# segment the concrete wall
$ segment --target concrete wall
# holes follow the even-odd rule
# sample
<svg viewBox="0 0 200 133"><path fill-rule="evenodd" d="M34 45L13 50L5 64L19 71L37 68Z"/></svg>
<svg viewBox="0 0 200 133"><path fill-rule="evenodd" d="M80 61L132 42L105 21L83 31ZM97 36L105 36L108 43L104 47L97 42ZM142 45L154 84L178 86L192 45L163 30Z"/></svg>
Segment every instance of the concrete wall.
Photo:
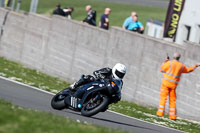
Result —
<svg viewBox="0 0 200 133"><path fill-rule="evenodd" d="M0 39L3 33L3 26L5 21L3 20L5 20L8 13L8 11L4 10L0 12Z"/></svg>
<svg viewBox="0 0 200 133"><path fill-rule="evenodd" d="M71 20L67 20L59 16L54 16L50 18L34 14L24 15L13 12L9 12L5 21L5 24L0 23L3 28L3 33L0 42L0 56L6 57L8 59L20 62L29 67L69 81L77 80L81 74L91 74L95 70L104 67L111 67L118 62L124 63L127 67L127 74L124 79L123 98L125 100L136 102L145 105L157 107L159 102L159 95L161 80L162 76L160 72L160 65L165 58L167 53L172 56L175 51L178 51L182 53L182 61L187 65L192 65L200 61L200 46L195 44L189 44L185 46L181 46L135 33L129 31L125 31L120 28L114 27L107 31ZM200 82L199 76L200 72L199 69L192 73L183 76L177 89L177 102L178 116L189 119L200 120L200 96ZM1 20L7 11L3 9L0 9ZM4 19L0 21L1 23Z"/></svg>

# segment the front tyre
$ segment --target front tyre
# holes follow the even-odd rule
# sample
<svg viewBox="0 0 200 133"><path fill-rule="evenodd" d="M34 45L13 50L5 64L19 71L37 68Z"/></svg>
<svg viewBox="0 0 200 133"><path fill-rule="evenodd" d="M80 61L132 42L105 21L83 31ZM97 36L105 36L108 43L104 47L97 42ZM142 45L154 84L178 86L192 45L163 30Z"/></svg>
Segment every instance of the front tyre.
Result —
<svg viewBox="0 0 200 133"><path fill-rule="evenodd" d="M81 110L81 115L89 117L94 115L102 111L103 109L104 111L106 107L107 108L109 104L109 98L106 96L104 95L100 98L102 99L100 99L94 103L93 104L93 100L92 98L87 102L84 104L82 109Z"/></svg>
<svg viewBox="0 0 200 133"><path fill-rule="evenodd" d="M69 90L67 89L64 90L58 93L52 98L51 103L51 107L54 109L61 110L65 108L66 108L66 106L64 102L64 100L67 95L62 93L62 92L67 91Z"/></svg>

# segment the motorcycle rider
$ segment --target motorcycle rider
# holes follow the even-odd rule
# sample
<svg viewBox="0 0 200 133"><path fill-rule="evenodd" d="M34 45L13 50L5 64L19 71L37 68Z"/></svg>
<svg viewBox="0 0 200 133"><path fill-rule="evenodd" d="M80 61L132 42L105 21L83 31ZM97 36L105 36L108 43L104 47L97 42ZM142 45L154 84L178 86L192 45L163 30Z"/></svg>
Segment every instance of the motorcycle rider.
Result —
<svg viewBox="0 0 200 133"><path fill-rule="evenodd" d="M70 89L74 91L76 91L76 88L80 86L96 80L100 80L101 79L109 81L111 83L110 85L112 88L113 86L116 94L115 93L114 101L112 102L118 102L121 98L121 90L123 85L123 81L122 80L124 76L126 73L126 69L125 65L121 64L122 63L117 63L112 69L107 67L108 68L103 68L99 70L94 71L93 74L95 76L89 75L82 75L79 81L75 82L71 85L70 84ZM80 90L76 92L77 94L78 95L84 91Z"/></svg>

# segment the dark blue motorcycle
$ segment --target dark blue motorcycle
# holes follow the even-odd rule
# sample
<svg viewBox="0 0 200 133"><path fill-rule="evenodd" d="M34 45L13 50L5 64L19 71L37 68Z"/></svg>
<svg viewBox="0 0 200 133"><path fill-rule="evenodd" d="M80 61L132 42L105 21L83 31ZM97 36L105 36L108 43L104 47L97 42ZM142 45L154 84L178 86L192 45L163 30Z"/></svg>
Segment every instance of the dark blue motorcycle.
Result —
<svg viewBox="0 0 200 133"><path fill-rule="evenodd" d="M81 115L89 117L94 115L100 112L103 112L107 110L109 105L110 104L114 102L115 102L115 92L116 92L115 88L116 84L113 81L111 82L104 80L100 80L98 81L94 81L78 87L77 89L76 87L76 91L70 90L72 89L67 88L63 90L58 93L52 98L51 103L52 108L59 110L65 109L65 108L80 112L81 112Z"/></svg>

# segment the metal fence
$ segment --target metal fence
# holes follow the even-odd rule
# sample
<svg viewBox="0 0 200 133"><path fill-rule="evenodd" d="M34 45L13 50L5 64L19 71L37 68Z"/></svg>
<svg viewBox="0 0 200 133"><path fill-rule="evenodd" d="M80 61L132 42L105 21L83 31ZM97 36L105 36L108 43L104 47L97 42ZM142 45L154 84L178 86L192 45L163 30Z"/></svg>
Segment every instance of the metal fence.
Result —
<svg viewBox="0 0 200 133"><path fill-rule="evenodd" d="M18 13L20 10L22 0L0 0L0 7L7 8L11 10L16 10ZM40 0L32 0L31 3L29 12L36 13L37 11L38 1Z"/></svg>

